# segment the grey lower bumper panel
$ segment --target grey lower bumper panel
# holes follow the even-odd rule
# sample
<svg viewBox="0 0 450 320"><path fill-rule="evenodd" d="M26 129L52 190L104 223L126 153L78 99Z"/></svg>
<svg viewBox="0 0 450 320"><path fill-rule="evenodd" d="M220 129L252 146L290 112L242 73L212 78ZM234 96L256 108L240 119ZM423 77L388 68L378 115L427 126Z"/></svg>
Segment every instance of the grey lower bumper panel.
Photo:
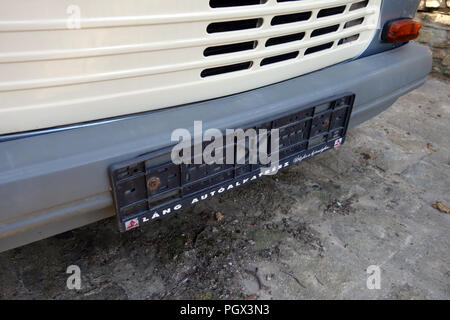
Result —
<svg viewBox="0 0 450 320"><path fill-rule="evenodd" d="M174 129L185 128L193 132L194 120L203 120L203 129L214 128L222 129L239 127L247 123L269 118L281 113L286 113L325 98L352 91L356 96L350 126L358 125L388 108L397 98L423 84L431 68L431 54L427 48L411 43L400 48L338 65L280 83L235 95L217 99L99 123L80 126L48 133L44 132L12 136L0 137L0 173L0 252L69 230L114 215L113 203L109 188L108 167L112 164L172 145L171 134Z"/></svg>

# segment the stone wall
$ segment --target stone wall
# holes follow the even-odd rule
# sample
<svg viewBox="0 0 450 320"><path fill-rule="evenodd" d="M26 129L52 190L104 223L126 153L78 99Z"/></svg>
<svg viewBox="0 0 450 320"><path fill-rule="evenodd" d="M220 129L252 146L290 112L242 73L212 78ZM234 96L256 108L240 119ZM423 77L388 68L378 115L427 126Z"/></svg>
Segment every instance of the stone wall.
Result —
<svg viewBox="0 0 450 320"><path fill-rule="evenodd" d="M450 0L421 0L420 7L419 5L419 10L430 9L435 9L439 8L441 9L450 8Z"/></svg>
<svg viewBox="0 0 450 320"><path fill-rule="evenodd" d="M446 77L450 77L450 0L423 0L420 5L419 10L415 19L422 21L423 25L420 36L417 40L420 43L428 45L431 49L433 53L433 73L442 75Z"/></svg>

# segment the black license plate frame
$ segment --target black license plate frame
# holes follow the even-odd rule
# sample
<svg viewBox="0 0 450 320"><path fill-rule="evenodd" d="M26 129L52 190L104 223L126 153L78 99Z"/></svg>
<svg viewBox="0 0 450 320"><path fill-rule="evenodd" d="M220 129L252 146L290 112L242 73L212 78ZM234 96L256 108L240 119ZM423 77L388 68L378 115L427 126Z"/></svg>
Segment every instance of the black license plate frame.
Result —
<svg viewBox="0 0 450 320"><path fill-rule="evenodd" d="M133 159L114 164L109 167L109 174L115 209L120 232L124 232L180 211L194 205L198 202L210 199L216 196L235 189L271 173L263 165L183 165L173 164L168 158L173 146L142 155ZM279 163L276 170L283 169L344 144L355 98L353 93L346 93L341 95L322 100L307 106L300 107L295 111L289 112L244 126L242 129L255 128L280 129L280 140ZM291 128L301 124L305 128L299 136L282 134L282 130ZM188 175L193 181L185 179Z"/></svg>

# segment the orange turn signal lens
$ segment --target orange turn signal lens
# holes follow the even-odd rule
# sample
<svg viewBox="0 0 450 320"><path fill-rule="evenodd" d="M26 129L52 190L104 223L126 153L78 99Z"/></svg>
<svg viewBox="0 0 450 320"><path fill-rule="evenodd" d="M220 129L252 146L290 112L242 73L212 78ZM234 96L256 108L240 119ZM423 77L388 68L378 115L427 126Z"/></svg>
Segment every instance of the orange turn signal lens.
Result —
<svg viewBox="0 0 450 320"><path fill-rule="evenodd" d="M383 40L390 42L405 42L410 41L415 39L419 36L419 32L423 23L415 21L411 19L402 19L390 22L386 25L383 34Z"/></svg>

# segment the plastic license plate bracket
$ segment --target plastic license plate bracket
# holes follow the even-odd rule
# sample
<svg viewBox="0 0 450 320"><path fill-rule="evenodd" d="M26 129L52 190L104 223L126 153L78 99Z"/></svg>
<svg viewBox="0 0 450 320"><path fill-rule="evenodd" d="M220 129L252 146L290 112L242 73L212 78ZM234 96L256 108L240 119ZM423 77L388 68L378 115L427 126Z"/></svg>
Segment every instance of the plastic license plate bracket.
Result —
<svg viewBox="0 0 450 320"><path fill-rule="evenodd" d="M127 231L182 210L201 201L207 200L256 180L267 174L271 174L273 168L268 168L260 164L186 164L176 165L171 160L172 146L164 149L148 153L139 157L110 166L109 171L115 208L120 231ZM345 94L340 96L324 100L308 106L304 106L293 112L246 125L243 130L251 128L268 130L270 139L270 133L272 129L279 129L279 162L276 167L276 171L290 166L339 146L344 143L354 101L354 94ZM236 142L233 148L236 155Z"/></svg>

